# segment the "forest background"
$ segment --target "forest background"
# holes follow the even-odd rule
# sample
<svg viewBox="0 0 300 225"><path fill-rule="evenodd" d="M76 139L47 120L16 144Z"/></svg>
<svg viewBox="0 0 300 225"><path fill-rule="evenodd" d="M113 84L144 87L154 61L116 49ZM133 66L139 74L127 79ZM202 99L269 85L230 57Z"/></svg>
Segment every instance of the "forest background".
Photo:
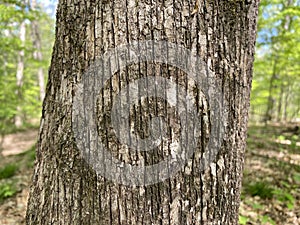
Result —
<svg viewBox="0 0 300 225"><path fill-rule="evenodd" d="M300 179L300 41L300 0L262 0L260 6L251 99L251 108L249 122L248 142L240 215L240 224L300 224L300 195L299 191ZM55 31L55 10L57 2L55 0L49 1L0 0L0 151L0 206L0 224L9 224L10 219L14 220L14 224L22 224L24 212L26 208L26 197L33 165L34 155L34 144L39 123L51 57ZM23 141L14 154L8 146ZM25 143L28 138L34 142L28 147ZM9 204L17 204L17 210Z"/></svg>

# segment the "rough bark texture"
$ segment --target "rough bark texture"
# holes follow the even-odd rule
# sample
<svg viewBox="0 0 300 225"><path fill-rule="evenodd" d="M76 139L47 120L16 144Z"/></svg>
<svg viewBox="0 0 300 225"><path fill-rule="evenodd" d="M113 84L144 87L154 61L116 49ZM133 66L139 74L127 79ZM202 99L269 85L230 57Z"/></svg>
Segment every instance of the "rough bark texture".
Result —
<svg viewBox="0 0 300 225"><path fill-rule="evenodd" d="M250 94L258 1L220 0L178 1L168 0L160 1L146 0L106 1L60 0L58 7L57 16L56 39L43 109L37 153L37 157L26 217L27 224L170 224L174 225L193 224L237 224L242 172ZM199 167L200 156L209 137L210 120L203 120L202 137L199 146L190 163L173 177L163 182L145 187L132 187L116 184L96 175L83 160L74 140L72 129L72 106L74 92L85 71L97 56L120 44L135 40L165 40L182 45L201 57L215 74L216 83L220 85L224 93L224 105L228 112L228 122L222 147L216 158L204 172L200 172ZM147 118L151 115L159 115L166 116L166 120L170 127L168 134L171 141L166 147L146 154L126 152L116 140L111 132L108 119L105 115L111 108L113 94L118 92L124 84L143 76L153 75L159 71L159 75L174 80L191 92L195 89L183 72L170 66L153 63L138 63L115 75L100 94L98 104L99 132L103 141L107 144L115 157L133 164L142 158L145 163L154 163L162 159L172 147L171 143L176 134L177 126L175 109L170 108L166 102L160 99L145 99L132 108L132 122L140 136L147 136ZM203 116L209 109L205 99L200 101L201 97L199 89L194 95L199 112L203 111Z"/></svg>

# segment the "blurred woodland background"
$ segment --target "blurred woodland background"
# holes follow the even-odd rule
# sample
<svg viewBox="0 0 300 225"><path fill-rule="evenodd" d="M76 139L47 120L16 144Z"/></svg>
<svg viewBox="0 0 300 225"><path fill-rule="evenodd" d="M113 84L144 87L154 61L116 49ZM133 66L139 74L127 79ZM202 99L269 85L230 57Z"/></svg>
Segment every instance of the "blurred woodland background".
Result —
<svg viewBox="0 0 300 225"><path fill-rule="evenodd" d="M240 224L300 224L300 51L300 0L261 0L260 7L251 99L251 107L246 155L245 162L243 188L240 211ZM24 219L28 191L35 158L35 144L38 131L42 102L44 97L55 32L55 14L56 0L48 1L0 0L0 173L0 224L24 224Z"/></svg>

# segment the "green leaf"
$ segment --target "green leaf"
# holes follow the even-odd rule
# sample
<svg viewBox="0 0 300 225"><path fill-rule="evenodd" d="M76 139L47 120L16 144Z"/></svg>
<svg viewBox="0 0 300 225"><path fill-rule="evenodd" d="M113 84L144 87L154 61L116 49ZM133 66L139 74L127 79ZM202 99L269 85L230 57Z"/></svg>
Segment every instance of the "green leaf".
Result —
<svg viewBox="0 0 300 225"><path fill-rule="evenodd" d="M246 225L248 221L248 218L244 216L240 215L239 218L239 224L244 225Z"/></svg>

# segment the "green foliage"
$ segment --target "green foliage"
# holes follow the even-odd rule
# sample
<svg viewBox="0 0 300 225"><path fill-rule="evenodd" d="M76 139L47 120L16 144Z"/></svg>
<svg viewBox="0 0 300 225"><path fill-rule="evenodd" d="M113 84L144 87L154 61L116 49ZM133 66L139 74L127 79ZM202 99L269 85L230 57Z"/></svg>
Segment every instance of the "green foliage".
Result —
<svg viewBox="0 0 300 225"><path fill-rule="evenodd" d="M273 196L273 190L274 190L268 183L262 182L257 182L248 184L247 185L245 188L245 192L250 195L253 196L258 196L263 199L271 199Z"/></svg>
<svg viewBox="0 0 300 225"><path fill-rule="evenodd" d="M278 140L282 140L281 141L286 139L287 138L283 135L279 135L278 138Z"/></svg>
<svg viewBox="0 0 300 225"><path fill-rule="evenodd" d="M14 196L17 192L17 190L14 184L8 183L4 183L6 184L1 184L0 187L0 201L1 203L4 199Z"/></svg>
<svg viewBox="0 0 300 225"><path fill-rule="evenodd" d="M7 133L14 127L14 119L18 113L25 123L33 118L39 117L42 102L40 100L37 72L39 68L43 69L45 75L47 74L54 37L54 21L50 16L43 12L42 6L36 10L31 10L29 3L19 0L0 0L0 136ZM33 55L36 50L34 45L32 25L32 21L36 21L39 26L39 34L41 42L43 61L34 60ZM18 61L18 54L22 49L24 52L24 70L22 86L18 88L16 76ZM25 22L26 26L26 39L24 44L20 39L20 25ZM16 95L17 91L21 94ZM47 78L45 77L45 84Z"/></svg>
<svg viewBox="0 0 300 225"><path fill-rule="evenodd" d="M274 220L273 220L267 215L265 215L260 218L262 224L270 224L275 225L276 224Z"/></svg>
<svg viewBox="0 0 300 225"><path fill-rule="evenodd" d="M254 67L254 73L251 100L251 105L252 119L263 121L264 120L274 120L278 121L285 120L290 120L300 117L300 97L299 93L300 85L300 78L299 74L300 68L300 13L300 1L292 0L290 6L286 0L262 0L260 4L258 27L258 34Z"/></svg>
<svg viewBox="0 0 300 225"><path fill-rule="evenodd" d="M0 169L0 179L4 179L13 177L18 169L18 166L15 164L9 164Z"/></svg>
<svg viewBox="0 0 300 225"><path fill-rule="evenodd" d="M240 214L239 219L239 224L244 225L246 225L248 221L248 217L242 216Z"/></svg>
<svg viewBox="0 0 300 225"><path fill-rule="evenodd" d="M17 155L14 155L11 159L11 161L16 161L19 163L12 163L6 162L6 166L5 164L1 169L0 167L0 204L6 199L12 197L21 189L23 184L22 179L24 178L24 174L21 176L15 172L19 171L18 170L23 172L25 170L32 169L35 158L35 147L33 146L32 148L27 151Z"/></svg>
<svg viewBox="0 0 300 225"><path fill-rule="evenodd" d="M295 200L295 199L292 194L288 193L290 192L285 190L279 189L275 189L277 190L273 190L273 193L277 200L281 202L285 203L288 208L288 209L292 209L294 208Z"/></svg>
<svg viewBox="0 0 300 225"><path fill-rule="evenodd" d="M252 208L257 209L262 209L263 207L264 206L258 203L253 202L255 203L252 204Z"/></svg>
<svg viewBox="0 0 300 225"><path fill-rule="evenodd" d="M299 196L300 172L300 167L298 161L289 154L299 154L299 151L295 151L291 144L281 144L276 142L277 139L287 142L298 139L298 135L293 135L294 131L289 125L285 126L272 125L262 126L257 125L248 127L248 135L246 157L248 157L248 166L246 162L243 180L243 186L241 198L242 200L240 215L247 217L239 223L250 224L286 224L288 217L279 218L282 212L287 215L294 214L297 207ZM248 218L247 222L244 221Z"/></svg>
<svg viewBox="0 0 300 225"><path fill-rule="evenodd" d="M300 184L300 173L294 173L293 176L294 181L298 184Z"/></svg>

